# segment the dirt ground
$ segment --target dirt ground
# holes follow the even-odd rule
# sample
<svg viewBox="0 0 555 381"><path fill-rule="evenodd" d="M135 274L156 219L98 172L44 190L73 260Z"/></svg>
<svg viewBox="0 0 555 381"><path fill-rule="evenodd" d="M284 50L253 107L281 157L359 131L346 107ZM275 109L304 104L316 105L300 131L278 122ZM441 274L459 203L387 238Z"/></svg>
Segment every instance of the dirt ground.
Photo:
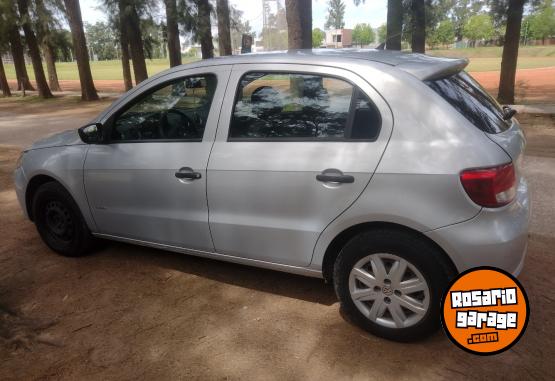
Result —
<svg viewBox="0 0 555 381"><path fill-rule="evenodd" d="M516 103L520 104L524 103L528 104L537 103L555 103L555 67L547 67L549 68L531 69L524 69L518 70L516 80ZM492 94L496 96L499 82L499 71L490 71L486 72L472 72L471 74ZM98 91L106 93L120 93L124 92L123 82L120 80L96 80L95 85ZM62 90L79 92L81 87L78 80L64 80L60 82ZM15 81L11 81L10 86L14 89L16 85Z"/></svg>
<svg viewBox="0 0 555 381"><path fill-rule="evenodd" d="M52 105L0 106L0 348L0 379L66 379L265 379L269 380L342 379L406 380L411 379L552 379L555 369L555 298L551 293L555 286L554 268L555 228L555 122L552 116L521 115L529 141L523 170L530 183L533 201L533 214L527 263L520 278L530 298L531 316L527 331L519 343L505 353L491 357L473 356L454 346L441 331L424 341L410 344L393 343L370 335L347 322L341 314L332 287L319 280L112 242L94 255L77 259L64 258L54 254L41 242L32 223L24 219L14 193L11 176L21 146L52 130L79 126L79 121L103 106L96 104L83 112L79 106L74 119L70 110ZM61 125L42 123L53 108L65 119Z"/></svg>
<svg viewBox="0 0 555 381"><path fill-rule="evenodd" d="M550 104L555 103L555 67L531 69L521 69L517 71L515 86L515 95L517 104L524 104L545 103ZM496 96L498 91L499 77L500 73L497 71L491 71L487 72L471 72L470 74L480 82L492 95Z"/></svg>

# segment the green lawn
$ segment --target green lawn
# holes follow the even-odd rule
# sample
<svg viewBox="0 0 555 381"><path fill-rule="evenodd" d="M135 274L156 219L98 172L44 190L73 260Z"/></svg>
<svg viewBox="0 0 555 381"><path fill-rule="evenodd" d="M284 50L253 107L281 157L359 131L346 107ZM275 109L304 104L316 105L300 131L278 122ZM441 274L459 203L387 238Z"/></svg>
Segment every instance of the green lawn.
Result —
<svg viewBox="0 0 555 381"><path fill-rule="evenodd" d="M91 69L94 79L99 80L118 80L122 79L122 72L121 61L117 60L110 61L91 61ZM76 62L61 62L56 64L57 73L60 80L79 80ZM148 74L151 75L155 74L169 68L169 61L164 59L155 59L153 60L147 60L147 66ZM14 66L6 63L5 68L8 79L15 79L15 75ZM31 65L27 65L27 69L30 79L34 79L34 73ZM196 59L188 58L183 58L183 62L186 63L194 61Z"/></svg>
<svg viewBox="0 0 555 381"><path fill-rule="evenodd" d="M502 47L481 47L479 48L469 48L442 50L430 50L426 53L434 56L455 57L462 57L471 59L468 69L470 71L495 71L500 70ZM555 46L528 46L519 48L518 69L525 69L547 67L555 66Z"/></svg>
<svg viewBox="0 0 555 381"><path fill-rule="evenodd" d="M455 57L465 57L470 59L469 71L495 71L500 70L500 64L502 51L502 47L481 47L479 48L471 48L440 50L429 50L427 54L438 56ZM537 68L555 66L555 46L520 47L519 54L518 69ZM117 60L111 61L99 61L91 62L91 68L94 80L122 80L121 62ZM59 80L79 80L78 75L77 68L75 63L56 63ZM147 66L149 75L155 74L168 68L170 63L164 59L157 59L153 60L147 60ZM14 65L6 64L5 67L8 79L15 79ZM33 71L31 66L28 66L28 73L31 79L34 79ZM184 58L184 63L191 62L196 59L191 58Z"/></svg>

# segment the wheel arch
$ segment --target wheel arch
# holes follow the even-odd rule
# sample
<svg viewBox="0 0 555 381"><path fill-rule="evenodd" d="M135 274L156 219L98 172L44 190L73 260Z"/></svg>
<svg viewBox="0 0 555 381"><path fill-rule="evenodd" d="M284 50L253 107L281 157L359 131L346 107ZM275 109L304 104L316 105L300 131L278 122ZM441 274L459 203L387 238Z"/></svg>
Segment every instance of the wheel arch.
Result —
<svg viewBox="0 0 555 381"><path fill-rule="evenodd" d="M33 199L36 192L43 184L50 182L55 182L59 184L71 194L67 188L64 184L55 178L49 175L43 174L37 174L30 179L27 185L25 192L25 205L28 216L30 220L34 222L34 218L33 214L32 205Z"/></svg>
<svg viewBox="0 0 555 381"><path fill-rule="evenodd" d="M413 234L435 246L442 255L443 260L442 264L450 276L455 275L458 271L454 263L446 252L441 246L421 232L403 225L389 222L377 221L361 223L351 226L341 232L331 241L326 250L323 258L322 267L322 275L326 282L333 283L333 270L335 262L344 245L353 237L362 232L371 230L386 229L394 231L403 231Z"/></svg>

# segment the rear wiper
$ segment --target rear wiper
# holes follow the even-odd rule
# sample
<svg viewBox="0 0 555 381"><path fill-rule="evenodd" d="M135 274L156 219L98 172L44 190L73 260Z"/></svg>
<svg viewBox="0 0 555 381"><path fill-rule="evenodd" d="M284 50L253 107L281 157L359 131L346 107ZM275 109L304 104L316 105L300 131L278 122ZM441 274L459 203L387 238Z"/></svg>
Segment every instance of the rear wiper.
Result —
<svg viewBox="0 0 555 381"><path fill-rule="evenodd" d="M503 106L503 119L506 120L510 120L517 112L516 110L508 106Z"/></svg>

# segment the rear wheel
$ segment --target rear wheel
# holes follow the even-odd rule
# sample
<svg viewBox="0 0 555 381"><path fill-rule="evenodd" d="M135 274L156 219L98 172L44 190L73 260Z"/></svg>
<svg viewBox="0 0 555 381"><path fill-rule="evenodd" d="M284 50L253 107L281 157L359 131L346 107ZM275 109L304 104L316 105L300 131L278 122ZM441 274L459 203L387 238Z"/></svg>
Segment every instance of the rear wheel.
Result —
<svg viewBox="0 0 555 381"><path fill-rule="evenodd" d="M72 257L84 255L91 251L93 247L94 240L85 222L77 205L67 190L57 182L49 182L40 186L33 197L32 208L34 220L38 231L44 242L53 250L62 255Z"/></svg>
<svg viewBox="0 0 555 381"><path fill-rule="evenodd" d="M342 309L348 318L364 329L378 336L397 341L411 341L426 337L437 329L440 323L440 305L441 297L449 281L449 271L441 252L433 245L412 232L385 230L377 230L362 233L354 237L346 244L336 261L334 269L334 282L336 292L340 300Z"/></svg>

